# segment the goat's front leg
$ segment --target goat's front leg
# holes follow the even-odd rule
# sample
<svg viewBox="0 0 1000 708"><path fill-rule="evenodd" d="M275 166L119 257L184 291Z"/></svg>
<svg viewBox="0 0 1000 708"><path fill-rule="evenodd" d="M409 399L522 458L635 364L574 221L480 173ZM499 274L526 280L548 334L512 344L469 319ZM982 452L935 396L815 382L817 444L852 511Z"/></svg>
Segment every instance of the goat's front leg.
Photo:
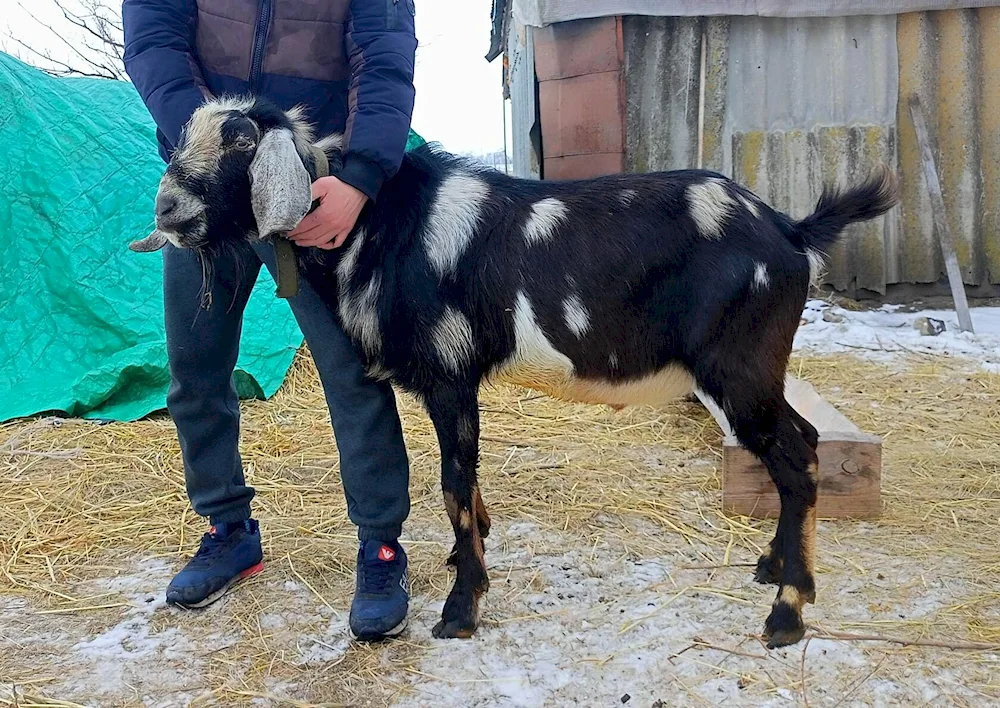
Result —
<svg viewBox="0 0 1000 708"><path fill-rule="evenodd" d="M491 525L491 521L484 504L478 484L475 486L474 505L476 512L476 520L484 552L485 550L485 544L483 540L489 536ZM447 565L453 566L457 566L457 560L458 548L456 543L453 547L446 561Z"/></svg>
<svg viewBox="0 0 1000 708"><path fill-rule="evenodd" d="M452 557L457 570L455 584L445 603L441 620L432 631L437 638L470 637L478 627L479 598L487 591L489 583L485 565L483 537L489 528L489 521L477 486L477 469L479 450L479 422L477 390L473 385L451 384L435 388L424 400L438 436L442 462L442 487L446 508L455 533L455 546Z"/></svg>

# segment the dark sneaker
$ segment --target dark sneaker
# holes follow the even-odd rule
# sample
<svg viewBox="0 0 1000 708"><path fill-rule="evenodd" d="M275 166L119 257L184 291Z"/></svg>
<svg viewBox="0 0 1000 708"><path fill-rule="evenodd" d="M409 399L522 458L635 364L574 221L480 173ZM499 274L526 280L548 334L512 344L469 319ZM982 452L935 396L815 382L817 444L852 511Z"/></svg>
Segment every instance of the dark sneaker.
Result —
<svg viewBox="0 0 1000 708"><path fill-rule="evenodd" d="M361 543L358 554L356 592L351 607L349 623L351 633L356 640L369 641L396 636L405 629L409 595L406 553L397 542L385 543L373 540Z"/></svg>
<svg viewBox="0 0 1000 708"><path fill-rule="evenodd" d="M261 540L258 523L254 520L216 525L203 536L199 550L183 569L173 578L166 591L167 603L190 609L204 607L216 601L241 580L263 571Z"/></svg>

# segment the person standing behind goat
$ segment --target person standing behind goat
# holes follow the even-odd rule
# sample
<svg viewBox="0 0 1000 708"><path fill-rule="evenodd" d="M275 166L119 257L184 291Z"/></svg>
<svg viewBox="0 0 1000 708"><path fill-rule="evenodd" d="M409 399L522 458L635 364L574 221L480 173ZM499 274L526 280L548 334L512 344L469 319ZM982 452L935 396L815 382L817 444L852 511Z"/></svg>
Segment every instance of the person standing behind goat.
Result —
<svg viewBox="0 0 1000 708"><path fill-rule="evenodd" d="M367 200L375 200L384 181L398 170L404 153L414 101L413 75L416 46L412 0L124 0L125 67L156 124L160 155L166 162L183 139L183 128L196 108L214 95L251 93L268 97L285 110L299 104L321 135L344 132L345 160L339 175L316 180L312 194L321 204L289 236L298 246L334 249L344 243ZM252 488L246 484L238 447L240 410L232 377L237 358L243 311L262 263L275 275L274 247L262 242L215 263L216 272L207 310L201 310L202 267L195 253L168 244L163 251L165 322L172 384L166 402L180 441L188 495L195 511L213 524L195 556L167 586L167 602L189 608L203 607L218 599L237 582L263 569L259 524L251 518ZM409 510L408 463L394 396L388 384L371 381L334 316L305 281L289 302L307 342L323 342L311 348L324 389L337 442L349 516L359 529L356 591L350 612L350 630L361 640L397 635L405 626L408 603L407 559L397 539Z"/></svg>

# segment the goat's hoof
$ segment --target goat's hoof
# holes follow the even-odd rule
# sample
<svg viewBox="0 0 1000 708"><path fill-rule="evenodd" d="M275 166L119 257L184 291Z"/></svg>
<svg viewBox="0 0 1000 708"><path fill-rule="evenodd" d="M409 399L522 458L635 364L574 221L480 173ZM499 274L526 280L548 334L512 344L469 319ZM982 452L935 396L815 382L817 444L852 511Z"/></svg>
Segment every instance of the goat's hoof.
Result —
<svg viewBox="0 0 1000 708"><path fill-rule="evenodd" d="M780 584L781 564L780 560L768 555L762 555L758 560L754 576L754 580L758 583L763 584L771 584L776 585Z"/></svg>
<svg viewBox="0 0 1000 708"><path fill-rule="evenodd" d="M773 606L772 611L765 622L764 637L767 641L767 649L773 649L794 644L801 640L805 633L805 627L800 613L791 606L780 601Z"/></svg>
<svg viewBox="0 0 1000 708"><path fill-rule="evenodd" d="M432 631L433 636L440 639L455 638L467 639L473 636L477 628L475 624L471 624L457 620L446 621L442 618L435 626Z"/></svg>

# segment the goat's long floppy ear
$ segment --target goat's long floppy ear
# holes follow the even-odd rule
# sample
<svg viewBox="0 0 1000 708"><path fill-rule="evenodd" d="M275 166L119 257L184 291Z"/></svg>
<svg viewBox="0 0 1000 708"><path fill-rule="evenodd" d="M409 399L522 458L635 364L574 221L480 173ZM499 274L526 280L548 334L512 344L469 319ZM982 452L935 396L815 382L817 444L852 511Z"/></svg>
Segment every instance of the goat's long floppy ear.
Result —
<svg viewBox="0 0 1000 708"><path fill-rule="evenodd" d="M138 253L151 252L159 250L165 246L168 240L165 234L157 229L154 229L148 236L140 240L131 242L128 249Z"/></svg>
<svg viewBox="0 0 1000 708"><path fill-rule="evenodd" d="M250 166L251 196L252 209L257 222L259 237L264 240L293 230L307 213L312 203L310 177L296 149L292 132L286 129L273 129L266 133L260 141L256 154Z"/></svg>

